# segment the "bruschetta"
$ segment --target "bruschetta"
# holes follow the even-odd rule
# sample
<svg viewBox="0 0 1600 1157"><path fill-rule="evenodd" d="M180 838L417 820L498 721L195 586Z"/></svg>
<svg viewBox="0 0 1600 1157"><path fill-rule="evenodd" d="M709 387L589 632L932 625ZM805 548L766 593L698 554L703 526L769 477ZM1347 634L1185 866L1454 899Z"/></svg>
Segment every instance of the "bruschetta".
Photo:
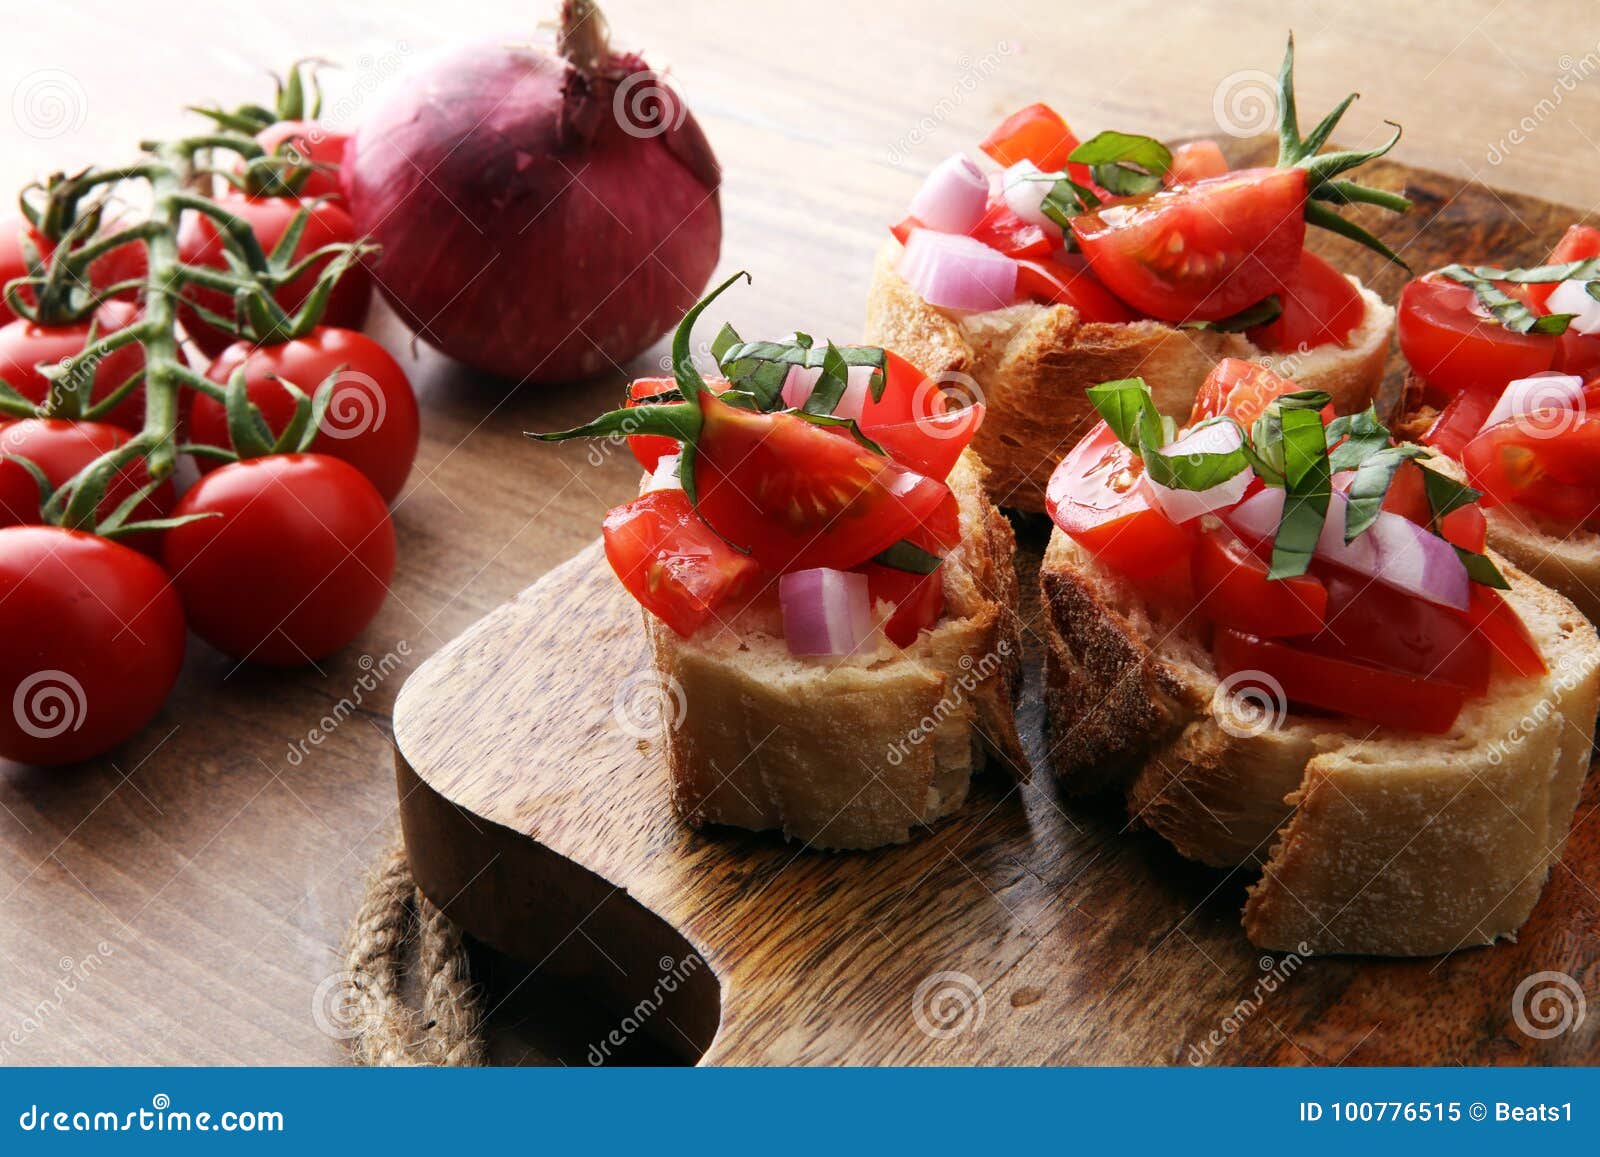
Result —
<svg viewBox="0 0 1600 1157"><path fill-rule="evenodd" d="M602 528L606 555L618 578L640 604L665 705L662 741L672 804L687 823L774 831L813 848L863 849L901 842L963 805L971 778L987 761L1020 778L1029 773L1012 714L1021 661L1012 530L985 495L982 463L967 446L982 420L982 408L948 410L943 394L921 388L926 375L883 348L837 347L800 334L778 341L746 342L726 326L712 346L719 373L703 378L688 355L690 326L728 281L689 314L674 341L674 377L634 382L626 406L577 429L537 438L626 438L646 474L638 497L608 512Z"/></svg>
<svg viewBox="0 0 1600 1157"><path fill-rule="evenodd" d="M1142 382L1113 382L1089 391L1103 421L1063 460L1049 487L1053 534L1042 569L1052 769L1068 791L1120 791L1133 818L1200 863L1259 871L1243 910L1244 931L1258 947L1323 953L1436 954L1512 936L1530 913L1568 830L1591 755L1590 735L1600 700L1600 639L1574 605L1486 548L1486 520L1467 489L1440 472L1424 447L1394 443L1374 411L1333 418L1327 393L1302 390L1258 366L1221 364L1241 388L1208 390L1181 429L1159 414Z"/></svg>
<svg viewBox="0 0 1600 1157"><path fill-rule="evenodd" d="M1139 375L1164 411L1186 413L1211 368L1226 356L1261 362L1329 394L1341 414L1363 410L1380 385L1393 329L1393 310L1376 295L1304 247L1307 224L1323 226L1398 260L1380 240L1338 215L1334 207L1360 201L1403 212L1409 203L1397 193L1362 186L1341 174L1388 151L1400 133L1370 151L1322 151L1353 95L1302 137L1294 109L1292 39L1279 77L1280 156L1276 167L1231 171L1213 141L1169 147L1148 137L1106 131L1081 144L1063 119L1044 104L1031 106L1006 119L980 146L1001 171L988 173L963 153L947 159L928 177L878 258L867 305L866 340L895 348L959 392L981 393L989 413L973 444L991 468L990 494L999 504L1040 511L1053 467L1096 419L1083 390L1099 381Z"/></svg>

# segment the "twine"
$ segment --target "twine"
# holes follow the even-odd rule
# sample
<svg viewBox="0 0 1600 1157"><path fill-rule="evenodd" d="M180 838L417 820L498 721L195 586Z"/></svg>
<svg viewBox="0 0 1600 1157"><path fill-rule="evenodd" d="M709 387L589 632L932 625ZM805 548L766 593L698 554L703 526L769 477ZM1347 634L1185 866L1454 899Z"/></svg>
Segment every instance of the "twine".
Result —
<svg viewBox="0 0 1600 1157"><path fill-rule="evenodd" d="M420 892L413 880L403 844L396 844L377 864L346 944L346 997L356 1029L350 1041L356 1063L367 1066L482 1066L488 1062L482 1029L484 1011L481 993L473 985L469 958L460 930ZM413 944L423 1006L420 1015L407 1006L401 995L401 979Z"/></svg>

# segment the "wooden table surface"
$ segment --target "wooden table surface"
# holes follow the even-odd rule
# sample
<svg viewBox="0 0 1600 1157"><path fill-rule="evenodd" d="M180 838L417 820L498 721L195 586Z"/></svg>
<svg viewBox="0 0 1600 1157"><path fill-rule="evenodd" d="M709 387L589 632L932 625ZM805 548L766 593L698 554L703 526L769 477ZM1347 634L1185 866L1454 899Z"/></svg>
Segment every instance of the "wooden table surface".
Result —
<svg viewBox="0 0 1600 1157"><path fill-rule="evenodd" d="M581 447L531 447L520 432L573 424L616 395L617 381L520 392L408 347L406 333L384 312L374 331L408 366L423 403L424 437L415 473L395 512L401 559L391 600L361 641L317 668L289 674L240 668L196 642L176 693L147 731L111 757L77 769L43 771L0 764L0 1063L339 1063L344 1046L322 1029L322 1006L367 864L394 838L396 805L388 726L403 675L448 639L591 540L603 511L632 490L635 471L619 458L591 467ZM1077 4L1008 0L993 3L707 0L684 6L615 0L606 7L618 40L670 66L723 162L724 270L750 269L756 288L729 296L724 315L747 334L804 329L844 340L857 335L872 253L931 162L974 141L1011 108L1045 98L1085 132L1113 126L1161 135L1218 134L1219 117L1250 118L1249 96L1276 67L1287 27L1297 33L1301 110L1321 112L1351 88L1362 92L1341 139L1374 140L1386 116L1407 126L1399 154L1410 162L1590 209L1600 179L1600 27L1584 0L1525 7L1487 0L1404 6L1391 0ZM264 70L313 54L343 63L328 85L335 120L354 123L374 92L435 49L472 36L524 39L539 4L331 3L288 0L197 18L193 3L55 0L48 19L0 42L0 93L12 93L12 116L0 115L0 177L14 187L38 173L122 157L133 140L185 130L184 103L260 99ZM494 986L500 1060L582 1062L589 1025L563 994L483 959ZM658 344L630 369L655 369L666 349Z"/></svg>

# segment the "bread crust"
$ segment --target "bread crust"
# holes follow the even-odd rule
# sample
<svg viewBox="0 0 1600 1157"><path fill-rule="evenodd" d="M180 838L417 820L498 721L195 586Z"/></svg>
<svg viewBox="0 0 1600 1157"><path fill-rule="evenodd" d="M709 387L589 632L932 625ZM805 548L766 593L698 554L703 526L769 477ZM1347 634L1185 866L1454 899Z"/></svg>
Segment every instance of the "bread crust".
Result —
<svg viewBox="0 0 1600 1157"><path fill-rule="evenodd" d="M1365 408L1380 388L1393 329L1394 310L1363 288L1368 313L1350 348L1322 347L1307 353L1276 355L1260 350L1242 334L1180 329L1160 322L1085 323L1071 306L1020 305L966 316L948 313L927 305L895 270L901 247L891 240L878 254L868 298L864 340L896 350L932 377L964 374L975 382L988 411L972 445L989 468L988 491L998 505L1043 512L1045 488L1056 464L1099 418L1082 391L1102 381L1138 376L1146 379L1160 413L1189 414L1197 391L1215 364L1226 356L1269 364L1307 389L1328 390L1341 413Z"/></svg>
<svg viewBox="0 0 1600 1157"><path fill-rule="evenodd" d="M962 806L972 775L991 759L1021 779L1031 771L1016 730L1012 705L1022 679L1013 531L984 494L982 462L967 450L948 479L961 507L962 544L949 554L942 569L946 602L945 618L904 651L885 641L873 655L839 662L795 659L779 639L746 621L684 640L647 613L644 617L656 668L669 699L663 714L667 769L674 808L693 827L720 824L755 830L779 830L786 837L822 849L863 849L904 842L916 827L931 824Z"/></svg>
<svg viewBox="0 0 1600 1157"><path fill-rule="evenodd" d="M1214 866L1261 865L1244 910L1245 933L1261 948L1329 953L1436 954L1513 935L1533 907L1569 827L1591 754L1590 736L1600 704L1600 638L1571 602L1505 562L1510 599L1540 645L1552 672L1542 679L1497 678L1488 695L1469 704L1451 735L1426 737L1295 715L1261 683L1218 682L1198 625L1146 605L1139 593L1056 530L1040 576L1047 613L1047 707L1052 729L1052 766L1067 790L1121 789L1134 820L1166 837L1181 854ZM1094 764L1098 752L1115 751L1114 772Z"/></svg>

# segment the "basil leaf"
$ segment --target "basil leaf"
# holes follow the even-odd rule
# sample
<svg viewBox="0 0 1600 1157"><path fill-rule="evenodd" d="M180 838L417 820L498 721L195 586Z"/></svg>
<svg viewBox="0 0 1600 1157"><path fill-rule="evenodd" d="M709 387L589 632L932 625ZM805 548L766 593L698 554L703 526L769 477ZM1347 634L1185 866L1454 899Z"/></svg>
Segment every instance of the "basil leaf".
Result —
<svg viewBox="0 0 1600 1157"><path fill-rule="evenodd" d="M822 367L827 350L814 349L809 335L797 334L793 340L784 342L764 341L745 342L725 348L718 359L720 368L731 385L750 391L759 401L757 408L764 411L776 408L790 366ZM887 355L881 347L848 347L834 350L847 366L870 365L875 371L869 383L869 391L874 400L880 399L886 384Z"/></svg>
<svg viewBox="0 0 1600 1157"><path fill-rule="evenodd" d="M1215 321L1193 320L1180 323L1178 328L1200 331L1237 332L1273 322L1281 316L1282 305L1278 295L1270 295L1261 301L1229 317Z"/></svg>
<svg viewBox="0 0 1600 1157"><path fill-rule="evenodd" d="M537 440L555 442L584 437L624 437L632 435L658 435L672 438L689 446L698 438L702 421L698 406L693 403L681 402L667 405L644 405L610 411L579 427L550 433L527 432L526 436Z"/></svg>
<svg viewBox="0 0 1600 1157"><path fill-rule="evenodd" d="M1350 542L1370 527L1382 511L1382 504L1396 472L1405 462L1428 454L1428 450L1413 444L1403 444L1384 448L1368 456L1360 465L1346 495L1348 502L1346 513L1345 542Z"/></svg>
<svg viewBox="0 0 1600 1157"><path fill-rule="evenodd" d="M1150 447L1158 450L1166 443L1168 430L1155 406L1149 388L1142 378L1131 378L1100 383L1086 389L1085 394L1121 442L1137 452Z"/></svg>
<svg viewBox="0 0 1600 1157"><path fill-rule="evenodd" d="M1522 301L1507 294L1494 283L1499 277L1483 277L1485 273L1498 275L1499 271L1486 266L1474 269L1459 265L1449 265L1439 271L1441 275L1471 288L1479 300L1498 323L1511 332L1522 333L1560 334L1565 332L1572 315L1552 315L1541 317Z"/></svg>
<svg viewBox="0 0 1600 1157"><path fill-rule="evenodd" d="M1145 447L1141 452L1146 472L1155 483L1174 489L1202 491L1227 481L1250 467L1242 445L1236 450L1167 454L1152 447Z"/></svg>
<svg viewBox="0 0 1600 1157"><path fill-rule="evenodd" d="M813 413L803 410L787 411L789 416L802 420L814 425L845 428L859 444L878 455L887 457L887 453L882 446L865 435L855 420L834 415Z"/></svg>
<svg viewBox="0 0 1600 1157"><path fill-rule="evenodd" d="M1310 409L1300 403L1276 407L1280 432L1284 465L1285 506L1274 541L1269 577L1275 579L1298 576L1306 571L1322 531L1330 502L1331 480L1325 434L1318 407ZM1312 391L1279 400L1301 399Z"/></svg>
<svg viewBox="0 0 1600 1157"><path fill-rule="evenodd" d="M808 413L818 415L833 415L848 386L848 367L834 344L830 340L824 352L821 374L801 409Z"/></svg>
<svg viewBox="0 0 1600 1157"><path fill-rule="evenodd" d="M1069 161L1093 166L1131 163L1158 177L1165 174L1172 166L1172 154L1165 144L1151 137L1114 131L1104 131L1077 146L1068 157Z"/></svg>
<svg viewBox="0 0 1600 1157"><path fill-rule="evenodd" d="M1330 469L1335 472L1358 468L1371 456L1389 447L1391 433L1378 417L1374 406L1370 405L1367 410L1354 415L1337 417L1326 426L1326 439L1330 453Z"/></svg>
<svg viewBox="0 0 1600 1157"><path fill-rule="evenodd" d="M711 344L710 351L714 360L719 364L724 360L724 356L729 349L737 345L743 344L742 340L731 324L725 323Z"/></svg>
<svg viewBox="0 0 1600 1157"><path fill-rule="evenodd" d="M1510 590L1510 584L1491 559L1486 555L1472 552L1460 547L1455 547L1456 552L1467 570L1470 580L1491 588L1501 590Z"/></svg>
<svg viewBox="0 0 1600 1157"><path fill-rule="evenodd" d="M893 569L915 574L925 575L933 573L943 562L942 558L906 540L900 540L872 558L872 562Z"/></svg>
<svg viewBox="0 0 1600 1157"><path fill-rule="evenodd" d="M1600 275L1600 257L1593 257L1565 263L1551 264L1530 268L1520 268L1505 270L1490 266L1474 267L1471 272L1478 278L1491 281L1502 281L1518 284L1541 284L1572 280L1584 281L1593 284Z"/></svg>
<svg viewBox="0 0 1600 1157"><path fill-rule="evenodd" d="M672 345L673 376L686 402L693 402L706 385L693 361L690 343L693 327L698 318L714 300L741 278L753 280L747 272L740 271L727 279L692 307L685 315L674 334Z"/></svg>
<svg viewBox="0 0 1600 1157"><path fill-rule="evenodd" d="M1160 176L1138 170L1123 164L1095 165L1091 171L1095 183L1116 196L1139 196L1155 192L1164 186Z"/></svg>
<svg viewBox="0 0 1600 1157"><path fill-rule="evenodd" d="M1425 493L1435 525L1446 516L1456 510L1472 504L1481 497L1481 492L1450 477L1423 465L1419 461L1418 466L1422 473Z"/></svg>

